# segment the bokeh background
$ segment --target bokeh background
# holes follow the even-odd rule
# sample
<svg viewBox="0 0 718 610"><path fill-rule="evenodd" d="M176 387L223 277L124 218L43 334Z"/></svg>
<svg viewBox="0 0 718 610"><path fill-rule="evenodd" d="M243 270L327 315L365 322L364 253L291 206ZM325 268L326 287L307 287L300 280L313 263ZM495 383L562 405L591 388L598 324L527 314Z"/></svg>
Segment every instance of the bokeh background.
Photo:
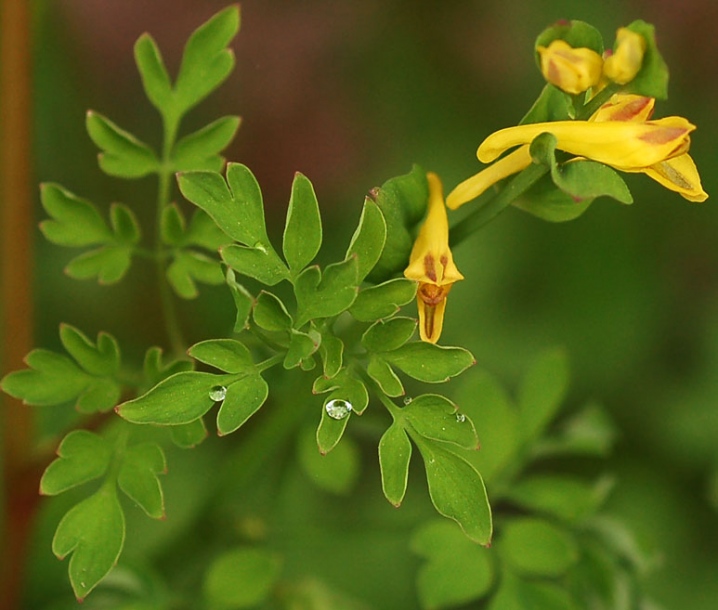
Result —
<svg viewBox="0 0 718 610"><path fill-rule="evenodd" d="M449 303L444 341L468 347L483 366L512 388L529 361L544 347L563 344L570 355L573 374L571 402L597 398L614 416L621 435L607 469L619 478L609 508L634 526L643 545L660 552L663 567L648 579L648 590L665 608L714 609L718 601L718 157L715 101L718 96L717 4L712 0L532 1L459 0L243 0L241 31L234 44L238 67L221 90L193 112L185 127L197 127L222 114L240 114L244 122L226 157L247 164L257 174L278 235L294 171L302 171L313 181L328 226L327 239L340 247L349 237L366 191L417 163L440 174L448 189L479 169L474 149L491 131L517 123L544 85L533 59L533 40L544 27L561 18L581 19L598 27L610 47L616 28L639 17L656 25L658 43L671 72L669 99L657 104L657 116L683 115L697 125L691 150L711 199L693 205L641 175L626 176L636 203L629 207L601 198L578 221L551 225L512 208L456 250L455 257L467 280L455 286ZM153 33L172 71L177 67L184 41L192 30L227 3L215 0L55 0L34 2L34 171L37 181L57 181L75 193L101 204L119 200L131 205L149 222L155 211L152 181L130 183L108 178L96 168L96 150L84 131L85 110L95 109L153 144L159 141L158 115L145 99L132 57L132 44L144 30ZM147 344L163 342L152 272L135 265L126 282L109 288L68 280L61 271L73 254L43 242L36 233L36 344L57 347L57 325L64 320L92 335L103 328L120 338L128 356L139 355ZM231 305L225 292L213 289L181 311L194 339L226 333L231 326ZM41 424L49 435L58 423L46 414Z"/></svg>

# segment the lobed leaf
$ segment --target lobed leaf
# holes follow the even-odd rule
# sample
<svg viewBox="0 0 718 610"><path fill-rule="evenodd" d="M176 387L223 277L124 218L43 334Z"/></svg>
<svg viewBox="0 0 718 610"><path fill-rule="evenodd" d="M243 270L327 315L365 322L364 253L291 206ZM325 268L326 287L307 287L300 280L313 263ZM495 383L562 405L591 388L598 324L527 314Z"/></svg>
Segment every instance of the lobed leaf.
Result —
<svg viewBox="0 0 718 610"><path fill-rule="evenodd" d="M172 83L165 67L161 53L155 41L148 33L143 33L136 42L134 48L135 61L137 65L146 95L153 105L161 112L166 112L172 105Z"/></svg>
<svg viewBox="0 0 718 610"><path fill-rule="evenodd" d="M441 383L461 373L475 363L473 355L465 349L456 347L444 347L426 342L419 341L408 343L393 351L382 354L383 358L412 378L429 383Z"/></svg>
<svg viewBox="0 0 718 610"><path fill-rule="evenodd" d="M224 262L230 267L241 274L255 279L268 286L272 286L289 277L288 269L271 246L248 247L231 244L220 248L220 254Z"/></svg>
<svg viewBox="0 0 718 610"><path fill-rule="evenodd" d="M217 429L219 435L225 435L234 432L248 420L264 403L268 396L269 388L265 380L259 374L253 374L242 378L232 383L227 387L226 394L217 416Z"/></svg>
<svg viewBox="0 0 718 610"><path fill-rule="evenodd" d="M185 47L174 90L176 102L181 111L185 112L197 104L214 90L227 78L234 66L234 54L227 46L239 30L240 20L239 5L232 5L218 13L193 32Z"/></svg>
<svg viewBox="0 0 718 610"><path fill-rule="evenodd" d="M227 116L216 120L197 131L185 136L177 142L170 155L170 161L174 170L179 172L186 171L206 170L218 172L222 169L225 160L218 154L228 146L234 137L240 125L240 118L236 116Z"/></svg>
<svg viewBox="0 0 718 610"><path fill-rule="evenodd" d="M440 608L463 606L486 595L495 581L495 571L490 551L474 544L453 524L444 520L427 522L412 536L411 545L413 551L426 558L426 562L420 567L417 577L417 591L422 608Z"/></svg>
<svg viewBox="0 0 718 610"><path fill-rule="evenodd" d="M312 319L333 317L348 309L354 301L358 292L358 284L357 280L358 264L356 256L338 263L328 265L322 273L317 266L309 267L299 274L294 283L294 290L297 302L296 326L300 327Z"/></svg>
<svg viewBox="0 0 718 610"><path fill-rule="evenodd" d="M172 426L170 430L172 442L179 447L188 449L193 448L198 445L206 439L208 434L203 418L199 418L186 424Z"/></svg>
<svg viewBox="0 0 718 610"><path fill-rule="evenodd" d="M120 505L114 485L103 485L98 491L72 508L60 521L52 542L53 553L60 559L64 559L68 554L72 553L69 566L69 576L73 590L78 600L84 599L115 565L121 553L124 542L125 532L124 514Z"/></svg>
<svg viewBox="0 0 718 610"><path fill-rule="evenodd" d="M75 279L88 279L96 277L101 284L115 284L123 278L131 264L132 248L125 246L107 246L87 252L71 260L65 268L67 274Z"/></svg>
<svg viewBox="0 0 718 610"><path fill-rule="evenodd" d="M110 219L114 234L114 240L116 244L135 245L140 241L141 234L139 224L135 215L130 208L122 204L111 204L110 213Z"/></svg>
<svg viewBox="0 0 718 610"><path fill-rule="evenodd" d="M315 330L310 328L309 332L306 333L292 329L290 335L290 340L286 355L283 363L284 369L290 369L301 365L310 360L312 355L317 351L321 343L321 335Z"/></svg>
<svg viewBox="0 0 718 610"><path fill-rule="evenodd" d="M400 307L414 300L417 288L417 282L403 278L396 278L377 285L361 290L349 311L355 319L365 322L373 322L379 319L392 316L398 311Z"/></svg>
<svg viewBox="0 0 718 610"><path fill-rule="evenodd" d="M363 335L361 341L362 345L370 352L389 352L398 349L403 345L411 338L415 331L417 323L416 319L404 317L393 317L387 320L377 320Z"/></svg>
<svg viewBox="0 0 718 610"><path fill-rule="evenodd" d="M116 410L121 417L133 423L167 425L187 424L203 416L213 405L215 401L210 396L210 392L223 381L224 376L194 371L178 372L163 380L142 396L123 403L117 406Z"/></svg>
<svg viewBox="0 0 718 610"><path fill-rule="evenodd" d="M470 540L486 546L491 542L492 532L492 522L491 511L483 481L478 471L462 457L441 447L437 443L426 440L412 433L412 438L418 447L424 462L431 501L439 513L457 522Z"/></svg>
<svg viewBox="0 0 718 610"><path fill-rule="evenodd" d="M379 385L381 389L387 396L394 397L403 396L405 392L402 382L387 362L379 356L371 355L367 367L367 374Z"/></svg>
<svg viewBox="0 0 718 610"><path fill-rule="evenodd" d="M218 260L192 250L176 250L173 259L166 272L168 282L179 297L186 299L195 299L199 294L196 282L212 285L220 285L226 280Z"/></svg>
<svg viewBox="0 0 718 610"><path fill-rule="evenodd" d="M341 370L343 362L343 356L344 344L342 340L332 334L328 329L321 333L321 342L319 346L319 353L323 363L323 373L326 378L332 378Z"/></svg>
<svg viewBox="0 0 718 610"><path fill-rule="evenodd" d="M284 304L276 295L262 290L258 295L253 308L252 315L255 323L261 328L268 331L290 331L292 327L293 321Z"/></svg>
<svg viewBox="0 0 718 610"><path fill-rule="evenodd" d="M386 242L387 232L386 222L378 205L369 198L366 198L364 204L358 226L350 242L345 258L355 255L358 260L358 282L362 281L367 277L379 260L383 251Z"/></svg>
<svg viewBox="0 0 718 610"><path fill-rule="evenodd" d="M389 502L397 507L401 505L407 488L410 460L412 452L412 446L402 426L394 422L381 437L378 448L383 493Z"/></svg>
<svg viewBox="0 0 718 610"><path fill-rule="evenodd" d="M203 584L203 592L207 608L227 609L225 610L257 607L269 598L272 590L279 577L282 563L280 557L274 553L260 548L237 548L220 555L213 560L205 576Z"/></svg>
<svg viewBox="0 0 718 610"><path fill-rule="evenodd" d="M91 139L103 152L98 157L100 168L109 175L122 178L140 178L159 170L159 161L153 150L147 145L130 133L124 130L102 115L93 111L88 111L86 118L86 128Z"/></svg>
<svg viewBox="0 0 718 610"><path fill-rule="evenodd" d="M249 373L254 371L255 365L250 351L242 342L232 339L210 339L195 344L189 348L188 353L192 358L228 373Z"/></svg>
<svg viewBox="0 0 718 610"><path fill-rule="evenodd" d="M296 172L293 182L283 237L283 252L292 275L296 276L311 262L319 251L322 241L322 226L318 202L311 182L302 173Z"/></svg>
<svg viewBox="0 0 718 610"><path fill-rule="evenodd" d="M52 220L45 220L40 223L40 228L46 238L51 242L58 245L72 247L78 247L108 243L112 240L112 232L94 205L88 201L80 198L56 184L46 183L41 186L41 201L44 209L51 216Z"/></svg>
<svg viewBox="0 0 718 610"><path fill-rule="evenodd" d="M143 511L152 518L159 519L165 516L163 491L157 475L166 473L167 467L163 450L155 443L147 442L130 447L124 452L122 465L119 470L117 482L119 486L126 495L140 506Z"/></svg>
<svg viewBox="0 0 718 610"><path fill-rule="evenodd" d="M475 450L479 448L479 441L472 421L463 414L458 414L458 409L454 403L442 396L434 394L425 394L415 398L401 410L402 420L407 422L416 433L427 439L451 443L466 449Z"/></svg>
<svg viewBox="0 0 718 610"><path fill-rule="evenodd" d="M531 440L539 437L556 414L567 391L569 380L568 362L564 349L550 349L539 355L530 367L523 379L519 389L518 404L520 412L521 435L524 440Z"/></svg>
<svg viewBox="0 0 718 610"><path fill-rule="evenodd" d="M85 371L96 376L110 376L115 374L119 371L120 363L120 350L116 340L109 333L99 332L96 344L92 342L78 329L68 324L63 323L60 327L60 340L67 351Z"/></svg>
<svg viewBox="0 0 718 610"><path fill-rule="evenodd" d="M576 542L568 531L541 519L530 517L522 517L510 520L503 527L498 544L503 559L517 572L529 576L557 577L564 574L579 558Z"/></svg>
<svg viewBox="0 0 718 610"><path fill-rule="evenodd" d="M40 493L44 495L56 495L77 486L96 479L104 475L109 466L112 455L106 440L98 435L86 430L74 430L66 435L57 449L58 458L49 464L42 476L40 483Z"/></svg>
<svg viewBox="0 0 718 610"><path fill-rule="evenodd" d="M2 389L10 395L21 400L26 404L34 406L46 406L60 404L75 400L87 387L91 380L90 376L79 368L74 362L65 356L43 349L35 349L28 354L25 361L30 368L9 373L2 380Z"/></svg>
<svg viewBox="0 0 718 610"><path fill-rule="evenodd" d="M254 297L244 287L236 281L234 272L230 267L226 274L226 282L229 288L235 305L236 313L234 328L234 333L239 333L243 330L248 327L248 321L254 305Z"/></svg>

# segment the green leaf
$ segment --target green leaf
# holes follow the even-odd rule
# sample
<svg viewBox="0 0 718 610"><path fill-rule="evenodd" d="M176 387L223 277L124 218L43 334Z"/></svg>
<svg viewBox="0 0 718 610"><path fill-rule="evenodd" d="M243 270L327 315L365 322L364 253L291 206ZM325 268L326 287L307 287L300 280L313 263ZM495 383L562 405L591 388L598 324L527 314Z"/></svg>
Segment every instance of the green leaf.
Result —
<svg viewBox="0 0 718 610"><path fill-rule="evenodd" d="M332 378L342 369L344 344L342 340L333 335L329 330L324 330L321 335L321 342L319 348L319 353L323 363L323 373L326 378Z"/></svg>
<svg viewBox="0 0 718 610"><path fill-rule="evenodd" d="M470 463L460 456L441 447L436 443L410 433L420 452L424 462L431 501L439 513L457 522L470 540L486 546L491 542L492 532L492 522L491 511L483 481L480 474Z"/></svg>
<svg viewBox="0 0 718 610"><path fill-rule="evenodd" d="M530 147L532 157L535 162L544 164L550 168L552 181L563 192L570 197L574 204L573 210L587 209L588 205L580 206L581 202L594 199L600 196L610 196L621 203L629 204L634 201L625 183L618 173L611 168L603 164L587 160L572 160L558 165L556 158L556 137L550 133L544 133L535 138ZM556 217L550 220L563 220L556 211ZM564 205L559 211L569 208ZM570 220L570 215L565 220Z"/></svg>
<svg viewBox="0 0 718 610"><path fill-rule="evenodd" d="M494 582L495 576L490 551L474 544L463 535L460 529L450 522L444 520L427 522L411 537L411 550L427 559L420 568L417 577L417 591L422 608L440 608L463 606L486 595Z"/></svg>
<svg viewBox="0 0 718 610"><path fill-rule="evenodd" d="M314 258L320 249L322 241L322 226L318 202L311 182L301 173L297 172L294 177L283 237L283 253L291 271L294 276L301 272Z"/></svg>
<svg viewBox="0 0 718 610"><path fill-rule="evenodd" d="M521 432L521 437L527 441L540 437L545 429L557 412L567 391L569 380L568 362L564 349L552 349L544 352L537 357L525 375L519 389L518 404L520 412Z"/></svg>
<svg viewBox="0 0 718 610"><path fill-rule="evenodd" d="M518 432L519 420L517 412L503 388L493 377L484 371L477 371L460 385L456 397L457 402L463 405L462 410L476 422L481 422L481 450L466 456L482 474L485 481L490 485L497 474L514 462L520 441Z"/></svg>
<svg viewBox="0 0 718 610"><path fill-rule="evenodd" d="M628 29L642 36L646 42L646 48L641 69L633 80L625 86L624 91L636 94L659 99L666 99L668 94L669 70L658 49L655 39L655 27L642 20L636 20L627 26Z"/></svg>
<svg viewBox="0 0 718 610"><path fill-rule="evenodd" d="M186 222L183 214L175 203L171 203L163 208L160 223L160 233L163 244L177 247L185 245Z"/></svg>
<svg viewBox="0 0 718 610"><path fill-rule="evenodd" d="M417 282L403 278L396 278L375 286L361 290L349 310L353 317L360 321L369 322L392 316L398 311L400 307L412 301L416 297Z"/></svg>
<svg viewBox="0 0 718 610"><path fill-rule="evenodd" d="M570 120L574 118L574 111L572 101L570 96L553 85L546 83L541 93L528 112L522 119L519 124L524 124L557 121Z"/></svg>
<svg viewBox="0 0 718 610"><path fill-rule="evenodd" d="M46 183L41 186L41 201L44 209L53 219L40 222L40 228L46 238L51 242L58 245L72 247L79 247L107 243L112 241L112 232L94 205L88 201L80 198L56 184Z"/></svg>
<svg viewBox="0 0 718 610"><path fill-rule="evenodd" d="M220 263L215 259L198 252L190 250L177 250L174 254L173 260L167 269L167 279L177 295L185 299L193 299L200 295L196 285L196 281L211 285L221 285L225 280Z"/></svg>
<svg viewBox="0 0 718 610"><path fill-rule="evenodd" d="M187 371L192 369L192 362L188 359L177 359L171 360L167 363L163 362L162 348L156 347L151 347L146 352L143 364L143 374L148 387L152 387L161 381L178 372Z"/></svg>
<svg viewBox="0 0 718 610"><path fill-rule="evenodd" d="M331 453L318 451L316 438L311 428L306 428L299 436L297 449L300 463L304 471L310 480L321 489L330 493L338 495L346 495L350 493L356 484L360 471L361 462L359 449L349 437L345 439L333 449Z"/></svg>
<svg viewBox="0 0 718 610"><path fill-rule="evenodd" d="M159 167L159 162L153 150L147 145L128 132L122 129L105 117L93 111L88 111L86 118L86 126L89 136L98 147L104 151L98 157L100 168L109 175L122 178L140 178L157 171Z"/></svg>
<svg viewBox="0 0 718 610"><path fill-rule="evenodd" d="M143 33L135 44L134 49L135 61L137 65L146 95L151 102L160 112L164 112L172 103L172 85L157 44L149 34Z"/></svg>
<svg viewBox="0 0 718 610"><path fill-rule="evenodd" d="M391 364L395 366L414 379L429 383L441 383L459 374L475 363L473 355L465 349L456 347L444 347L426 342L419 341L406 344L396 350L382 354L384 358Z"/></svg>
<svg viewBox="0 0 718 610"><path fill-rule="evenodd" d="M229 237L248 246L270 246L266 231L261 191L255 177L245 165L229 163L226 171L227 183L219 173L207 171L195 171L179 173L177 177L179 189L185 198L206 212Z"/></svg>
<svg viewBox="0 0 718 610"><path fill-rule="evenodd" d="M122 388L119 383L112 379L106 378L97 378L90 380L87 386L79 396L76 405L77 410L83 413L89 414L97 412L104 412L108 411L118 404L121 397Z"/></svg>
<svg viewBox="0 0 718 610"><path fill-rule="evenodd" d="M88 279L96 277L101 284L109 285L119 282L129 269L131 262L132 249L126 246L108 246L87 252L71 260L64 270L73 279Z"/></svg>
<svg viewBox="0 0 718 610"><path fill-rule="evenodd" d="M386 240L387 232L386 222L382 213L377 204L367 197L364 204L358 226L350 242L345 258L349 258L355 254L358 260L358 282L362 281L367 277L379 260L383 251Z"/></svg>
<svg viewBox="0 0 718 610"><path fill-rule="evenodd" d="M231 610L257 607L269 598L272 590L279 577L282 563L278 555L260 548L238 548L219 555L212 563L204 578L203 589L206 607L218 610Z"/></svg>
<svg viewBox="0 0 718 610"><path fill-rule="evenodd" d="M381 256L369 275L370 282L383 282L405 268L414 242L415 229L425 216L428 199L428 186L425 173L420 167L414 166L410 173L390 179L370 195L375 201L383 215L386 225L386 240Z"/></svg>
<svg viewBox="0 0 718 610"><path fill-rule="evenodd" d="M558 527L547 521L537 518L527 517L511 519L504 524L497 544L503 558L516 572L530 576L558 577L564 574L578 559L578 550L574 538L565 530Z"/></svg>
<svg viewBox="0 0 718 610"><path fill-rule="evenodd" d="M579 610L579 606L574 602L569 591L560 585L550 582L522 579L507 570L503 573L499 587L488 606L488 610L525 610L529 607L533 610Z"/></svg>
<svg viewBox="0 0 718 610"><path fill-rule="evenodd" d="M514 200L511 205L545 221L552 222L566 222L576 219L585 213L593 202L592 199L577 200L555 186L551 174L547 174L540 179L520 197Z"/></svg>
<svg viewBox="0 0 718 610"><path fill-rule="evenodd" d="M140 242L141 234L139 224L132 210L123 204L113 203L110 209L110 219L114 234L114 243L128 245L135 245Z"/></svg>
<svg viewBox="0 0 718 610"><path fill-rule="evenodd" d="M175 171L205 170L214 171L220 171L224 163L224 158L218 154L227 147L233 139L240 124L240 118L236 116L227 116L216 120L197 131L182 138L174 147L171 154L170 160Z"/></svg>
<svg viewBox="0 0 718 610"><path fill-rule="evenodd" d="M226 282L229 288L235 305L236 313L234 328L234 333L239 333L243 330L248 327L249 317L254 304L254 297L240 284L235 279L235 274L232 269L228 269L226 275Z"/></svg>
<svg viewBox="0 0 718 610"><path fill-rule="evenodd" d="M307 267L296 279L294 283L294 290L297 301L296 326L300 327L312 319L332 317L337 315L349 308L356 298L358 291L357 275L358 265L356 256L344 261L327 266L322 274L317 266Z"/></svg>
<svg viewBox="0 0 718 610"><path fill-rule="evenodd" d="M86 389L92 378L80 369L74 362L65 356L43 349L35 349L28 354L25 361L30 368L10 373L2 379L2 390L14 397L21 399L25 404L36 406L46 406L60 404L74 400Z"/></svg>
<svg viewBox="0 0 718 610"><path fill-rule="evenodd" d="M254 362L250 351L242 342L232 339L211 339L197 343L188 349L188 353L192 358L228 373L248 373L254 371Z"/></svg>
<svg viewBox="0 0 718 610"><path fill-rule="evenodd" d="M310 328L308 333L297 331L292 329L290 337L290 343L283 363L284 369L290 369L300 365L309 360L319 347L321 342L321 336L317 331Z"/></svg>
<svg viewBox="0 0 718 610"><path fill-rule="evenodd" d="M399 348L403 345L411 338L415 331L417 323L416 319L404 317L394 317L387 320L379 320L369 327L362 337L361 343L369 352L387 352L395 350Z"/></svg>
<svg viewBox="0 0 718 610"><path fill-rule="evenodd" d="M375 355L371 355L367 367L367 374L379 385L381 389L387 396L394 397L403 396L405 392L402 382L387 362L382 358Z"/></svg>
<svg viewBox="0 0 718 610"><path fill-rule="evenodd" d="M173 425L189 423L203 416L213 405L215 401L210 397L210 393L215 386L222 385L223 376L203 372L187 371L177 373L165 379L142 396L120 404L116 409L119 415L131 423L146 424Z"/></svg>
<svg viewBox="0 0 718 610"><path fill-rule="evenodd" d="M363 382L346 368L343 368L338 374L331 378L319 377L315 380L313 388L313 393L324 393L330 391L334 391L330 399L336 398L347 401L351 403L353 412L361 415L368 405L369 399L367 389Z"/></svg>
<svg viewBox="0 0 718 610"><path fill-rule="evenodd" d="M60 338L63 345L68 352L84 370L93 375L100 376L111 376L118 372L120 364L120 353L119 346L113 336L101 331L98 335L97 342L93 343L78 329L68 324L63 323L60 327Z"/></svg>
<svg viewBox="0 0 718 610"><path fill-rule="evenodd" d="M156 519L165 518L163 489L156 475L166 473L167 468L164 453L157 443L148 442L132 446L125 451L117 482L122 491L131 499L149 516Z"/></svg>
<svg viewBox="0 0 718 610"><path fill-rule="evenodd" d="M60 559L64 559L68 554L72 553L69 566L69 576L73 590L78 600L84 599L90 592L112 569L120 556L124 542L125 532L124 517L114 485L103 485L96 493L77 504L63 517L58 526L52 544L53 553Z"/></svg>
<svg viewBox="0 0 718 610"><path fill-rule="evenodd" d="M288 269L271 246L248 247L231 244L220 248L220 254L224 262L234 270L242 274L255 279L268 286L272 286L289 277Z"/></svg>
<svg viewBox="0 0 718 610"><path fill-rule="evenodd" d="M192 34L185 47L180 68L175 85L175 98L180 110L186 111L198 103L219 86L231 72L234 66L234 53L226 47L238 32L240 23L239 5L232 5L216 14Z"/></svg>
<svg viewBox="0 0 718 610"><path fill-rule="evenodd" d="M268 331L290 331L292 327L293 321L284 304L276 295L262 290L257 297L252 314L255 323L261 328Z"/></svg>
<svg viewBox="0 0 718 610"><path fill-rule="evenodd" d="M342 437L347 426L348 422L351 417L351 412L341 419L336 419L328 415L327 408L327 404L335 400L339 400L349 402L353 407L353 403L345 397L347 395L342 391L336 390L326 398L323 404L322 413L316 433L316 444L321 454L325 455L332 451L338 444Z"/></svg>
<svg viewBox="0 0 718 610"><path fill-rule="evenodd" d="M427 439L451 443L466 449L475 450L479 448L479 441L472 421L463 414L459 414L457 406L445 397L434 394L425 394L415 398L401 410L402 419L408 423L416 433Z"/></svg>
<svg viewBox="0 0 718 610"><path fill-rule="evenodd" d="M66 435L57 449L58 458L49 465L45 471L40 482L40 493L44 495L55 495L77 486L98 478L104 474L109 466L111 457L111 451L105 439L91 432L84 430L74 430Z"/></svg>
<svg viewBox="0 0 718 610"><path fill-rule="evenodd" d="M543 437L534 444L533 453L539 456L547 456L573 454L591 455L605 458L610 452L617 436L616 427L602 406L590 402L586 407L568 419L562 422L558 432L548 437Z"/></svg>
<svg viewBox="0 0 718 610"><path fill-rule="evenodd" d="M206 439L208 434L203 418L199 418L186 424L173 426L170 428L171 438L174 444L182 448L188 449L193 448L198 445Z"/></svg>
<svg viewBox="0 0 718 610"><path fill-rule="evenodd" d="M535 47L542 46L546 47L557 38L566 41L572 48L579 48L583 47L591 49L599 55L602 55L604 51L604 46L602 37L599 31L591 25L585 22L578 20L561 20L550 26L541 32L535 42ZM536 50L536 64L540 66L540 56Z"/></svg>
<svg viewBox="0 0 718 610"><path fill-rule="evenodd" d="M402 503L407 487L410 460L412 452L412 446L402 426L394 422L381 437L378 448L383 493L389 502L397 507Z"/></svg>
<svg viewBox="0 0 718 610"><path fill-rule="evenodd" d="M508 494L508 499L522 507L533 512L537 512L569 522L575 522L587 516L598 509L605 499L612 486L612 480L604 479L593 485L579 478L565 475L534 475L519 481L512 486Z"/></svg>
<svg viewBox="0 0 718 610"><path fill-rule="evenodd" d="M227 388L226 395L218 412L217 421L218 435L225 435L234 432L250 418L264 403L268 397L269 388L265 380L259 375L250 375L230 384Z"/></svg>
<svg viewBox="0 0 718 610"><path fill-rule="evenodd" d="M215 254L221 246L231 243L231 239L220 229L209 215L204 210L197 208L191 218L186 233L185 238L188 245L194 245L205 249Z"/></svg>

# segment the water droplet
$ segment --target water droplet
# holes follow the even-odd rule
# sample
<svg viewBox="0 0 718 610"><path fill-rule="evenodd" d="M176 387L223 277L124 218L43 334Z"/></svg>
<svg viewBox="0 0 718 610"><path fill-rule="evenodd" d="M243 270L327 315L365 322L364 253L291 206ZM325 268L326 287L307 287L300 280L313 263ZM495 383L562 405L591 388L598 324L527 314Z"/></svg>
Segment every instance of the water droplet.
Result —
<svg viewBox="0 0 718 610"><path fill-rule="evenodd" d="M458 423L462 423L466 421L466 417L465 415L461 413L457 413L456 416L456 420Z"/></svg>
<svg viewBox="0 0 718 610"><path fill-rule="evenodd" d="M259 241L254 244L254 249L258 250L265 254L267 253L267 249L265 245L261 242Z"/></svg>
<svg viewBox="0 0 718 610"><path fill-rule="evenodd" d="M347 417L352 412L352 406L350 402L342 399L333 399L326 404L325 407L328 416L336 420L341 420Z"/></svg>
<svg viewBox="0 0 718 610"><path fill-rule="evenodd" d="M413 400L413 398L408 396L403 399L403 401L404 405L408 406Z"/></svg>
<svg viewBox="0 0 718 610"><path fill-rule="evenodd" d="M219 385L212 387L209 392L210 399L216 402L222 401L226 398L227 389L226 387Z"/></svg>

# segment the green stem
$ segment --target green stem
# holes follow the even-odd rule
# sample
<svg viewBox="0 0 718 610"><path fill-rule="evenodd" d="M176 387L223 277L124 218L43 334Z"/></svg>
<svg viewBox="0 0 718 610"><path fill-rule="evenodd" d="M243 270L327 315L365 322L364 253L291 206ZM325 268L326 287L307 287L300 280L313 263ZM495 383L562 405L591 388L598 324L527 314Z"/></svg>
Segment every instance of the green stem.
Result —
<svg viewBox="0 0 718 610"><path fill-rule="evenodd" d="M161 306L164 316L166 330L172 351L178 355L185 351L185 345L177 313L175 301L169 284L166 278L167 260L161 234L162 218L165 207L170 204L171 194L171 182L173 174L171 170L170 155L176 140L179 123L179 119L173 115L168 114L163 116L164 122L164 132L162 156L158 179L159 178L156 214L155 248L156 258L156 265Z"/></svg>
<svg viewBox="0 0 718 610"><path fill-rule="evenodd" d="M492 199L480 206L471 214L452 227L450 231L450 243L453 248L493 219L549 171L548 167L542 164L532 164L517 175Z"/></svg>
<svg viewBox="0 0 718 610"><path fill-rule="evenodd" d="M612 96L620 90L620 86L614 83L608 85L598 93L585 104L576 115L576 120L587 120L604 104L609 101Z"/></svg>

